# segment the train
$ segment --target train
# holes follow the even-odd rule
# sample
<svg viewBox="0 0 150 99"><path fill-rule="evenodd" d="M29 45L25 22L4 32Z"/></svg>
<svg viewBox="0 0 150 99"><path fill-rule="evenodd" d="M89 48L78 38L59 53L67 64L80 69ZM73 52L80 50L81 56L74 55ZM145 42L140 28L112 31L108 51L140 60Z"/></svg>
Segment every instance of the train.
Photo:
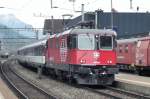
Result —
<svg viewBox="0 0 150 99"><path fill-rule="evenodd" d="M0 57L3 58L7 58L11 55L10 54L9 52L2 52L4 53L0 53Z"/></svg>
<svg viewBox="0 0 150 99"><path fill-rule="evenodd" d="M17 59L20 64L33 67L34 68L41 67L39 66L44 66L45 62L45 51L46 39L45 39L43 40L42 40L35 42L32 43L22 47L18 49L17 50Z"/></svg>
<svg viewBox="0 0 150 99"><path fill-rule="evenodd" d="M117 40L117 63L120 70L126 70L135 72L139 74L139 75L143 75L145 73L150 71L150 36L145 36L147 37L142 37L126 39Z"/></svg>
<svg viewBox="0 0 150 99"><path fill-rule="evenodd" d="M108 29L71 29L58 34L49 35L48 39L37 42L23 47L17 50L18 56L17 60L21 63L28 64L32 64L33 67L37 67L40 66L43 68L44 72L48 72L50 74L56 75L56 77L62 78L66 80L67 81L73 80L74 81L78 84L91 85L112 85L114 81L115 77L115 74L117 74L119 69L118 68L116 64L117 59L116 52L116 45L117 47L116 40L116 32L112 30Z"/></svg>

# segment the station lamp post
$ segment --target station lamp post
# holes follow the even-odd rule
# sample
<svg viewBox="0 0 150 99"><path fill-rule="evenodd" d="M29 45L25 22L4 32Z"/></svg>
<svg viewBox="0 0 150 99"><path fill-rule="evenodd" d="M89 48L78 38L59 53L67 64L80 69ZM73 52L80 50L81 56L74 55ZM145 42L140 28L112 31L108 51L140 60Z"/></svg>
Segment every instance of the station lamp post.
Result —
<svg viewBox="0 0 150 99"><path fill-rule="evenodd" d="M82 4L81 7L81 11L74 11L77 12L81 12L82 17L81 20L82 22L86 21L84 19L84 11L85 13L84 8L84 4Z"/></svg>
<svg viewBox="0 0 150 99"><path fill-rule="evenodd" d="M51 8L59 8L57 6L53 6L53 0L51 0Z"/></svg>
<svg viewBox="0 0 150 99"><path fill-rule="evenodd" d="M113 29L113 0L111 0L111 29Z"/></svg>

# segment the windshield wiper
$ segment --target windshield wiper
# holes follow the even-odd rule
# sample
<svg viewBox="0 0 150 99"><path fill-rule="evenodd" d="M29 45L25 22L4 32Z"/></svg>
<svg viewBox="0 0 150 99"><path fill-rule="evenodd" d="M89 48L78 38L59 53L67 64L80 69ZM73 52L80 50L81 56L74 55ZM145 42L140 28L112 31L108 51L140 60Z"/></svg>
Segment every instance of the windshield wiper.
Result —
<svg viewBox="0 0 150 99"><path fill-rule="evenodd" d="M93 42L91 37L90 37L89 33L86 33L86 35L87 35L91 45L91 48L93 46Z"/></svg>

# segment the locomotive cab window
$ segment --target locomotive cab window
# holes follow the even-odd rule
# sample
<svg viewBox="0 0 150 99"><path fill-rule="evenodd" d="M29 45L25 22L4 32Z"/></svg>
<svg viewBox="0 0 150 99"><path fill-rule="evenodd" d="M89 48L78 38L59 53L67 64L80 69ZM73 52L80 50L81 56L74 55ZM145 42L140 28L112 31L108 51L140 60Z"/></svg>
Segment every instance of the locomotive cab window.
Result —
<svg viewBox="0 0 150 99"><path fill-rule="evenodd" d="M111 36L100 36L100 48L103 49L112 49L113 47L113 41Z"/></svg>
<svg viewBox="0 0 150 99"><path fill-rule="evenodd" d="M56 42L56 48L58 49L60 45L59 44L59 39L57 37Z"/></svg>
<svg viewBox="0 0 150 99"><path fill-rule="evenodd" d="M95 36L92 34L79 34L78 37L78 48L81 50L94 50L95 48Z"/></svg>

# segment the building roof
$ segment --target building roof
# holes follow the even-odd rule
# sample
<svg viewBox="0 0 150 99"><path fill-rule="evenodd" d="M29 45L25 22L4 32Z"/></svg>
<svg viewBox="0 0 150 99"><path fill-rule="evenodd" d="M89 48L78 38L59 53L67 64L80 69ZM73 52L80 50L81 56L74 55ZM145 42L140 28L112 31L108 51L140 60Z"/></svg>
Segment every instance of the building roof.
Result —
<svg viewBox="0 0 150 99"><path fill-rule="evenodd" d="M60 19L53 19L53 22L52 19L46 19L44 23L44 34L48 33L52 34L53 33L59 33L63 31L64 29L64 24L69 20L64 19L66 20ZM52 24L53 24L53 25L52 26Z"/></svg>

